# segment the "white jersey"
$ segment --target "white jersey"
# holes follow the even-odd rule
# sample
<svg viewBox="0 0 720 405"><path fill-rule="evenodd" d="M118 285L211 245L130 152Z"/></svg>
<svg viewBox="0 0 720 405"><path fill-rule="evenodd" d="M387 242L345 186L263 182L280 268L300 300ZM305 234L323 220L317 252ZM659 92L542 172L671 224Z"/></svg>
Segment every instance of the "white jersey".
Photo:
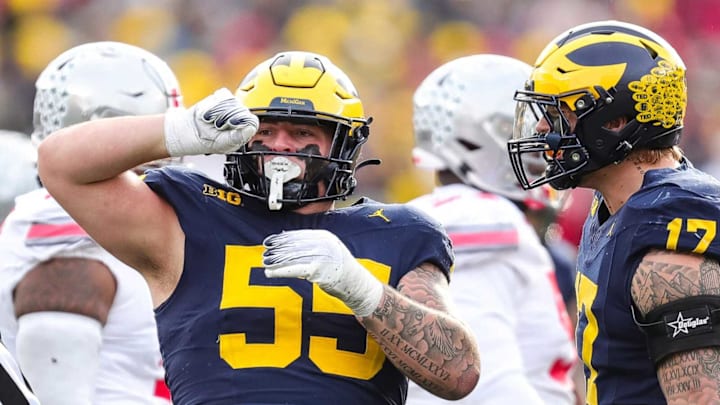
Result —
<svg viewBox="0 0 720 405"><path fill-rule="evenodd" d="M476 335L481 358L481 379L471 395L453 404L536 404L563 405L575 403L574 389L570 369L575 366L576 358L570 322L555 280L551 258L521 211L510 200L460 184L454 184L437 188L433 193L416 199L408 203L428 213L442 223L451 238L456 255L455 268L451 278L450 289L459 314ZM411 382L407 401L407 405L451 403L435 397Z"/></svg>
<svg viewBox="0 0 720 405"><path fill-rule="evenodd" d="M103 262L113 273L117 284L116 295L103 330L99 365L93 403L106 405L119 404L150 404L169 403L167 389L164 384L164 373L161 362L156 326L149 289L145 281L138 272L122 263L99 246L82 230L44 189L39 189L16 198L15 209L8 215L0 230L0 336L11 354L15 355L17 328L17 320L14 313L13 292L18 282L36 265L53 257L79 257L96 259Z"/></svg>

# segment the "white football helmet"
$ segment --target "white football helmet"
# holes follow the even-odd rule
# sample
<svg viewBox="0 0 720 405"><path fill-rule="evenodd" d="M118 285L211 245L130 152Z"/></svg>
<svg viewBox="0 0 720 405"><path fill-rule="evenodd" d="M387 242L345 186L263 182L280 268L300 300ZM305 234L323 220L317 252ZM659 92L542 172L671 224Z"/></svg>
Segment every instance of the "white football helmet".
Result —
<svg viewBox="0 0 720 405"><path fill-rule="evenodd" d="M489 54L480 54L459 58L442 65L428 75L414 93L413 121L415 144L413 151L413 160L417 167L435 170L450 170L465 183L485 191L501 195L535 209L549 207L557 208L560 203L558 192L548 189L524 191L517 181L507 155L507 141L512 137L515 109L514 92L522 87L532 71L530 66L518 60L505 56Z"/></svg>
<svg viewBox="0 0 720 405"><path fill-rule="evenodd" d="M61 128L78 123L99 118L127 115L137 115L163 113L170 107L182 106L182 100L177 79L167 64L158 57L143 49L123 43L106 41L83 44L67 50L50 62L37 79L34 109L32 141L36 145L51 133Z"/></svg>
<svg viewBox="0 0 720 405"><path fill-rule="evenodd" d="M18 132L6 130L0 130L0 185L0 224L14 206L15 197L39 187L36 166L36 151L27 135Z"/></svg>

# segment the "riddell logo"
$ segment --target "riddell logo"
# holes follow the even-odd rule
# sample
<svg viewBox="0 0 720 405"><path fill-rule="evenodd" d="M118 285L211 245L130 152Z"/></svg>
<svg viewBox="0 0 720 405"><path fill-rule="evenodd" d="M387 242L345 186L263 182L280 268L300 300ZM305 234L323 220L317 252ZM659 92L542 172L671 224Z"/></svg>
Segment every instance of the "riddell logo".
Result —
<svg viewBox="0 0 720 405"><path fill-rule="evenodd" d="M688 335L696 329L705 326L709 324L710 317L709 316L701 318L696 317L692 317L684 318L682 312L679 312L676 320L671 322L667 322L667 325L673 329L672 337L674 338L681 333L685 335Z"/></svg>

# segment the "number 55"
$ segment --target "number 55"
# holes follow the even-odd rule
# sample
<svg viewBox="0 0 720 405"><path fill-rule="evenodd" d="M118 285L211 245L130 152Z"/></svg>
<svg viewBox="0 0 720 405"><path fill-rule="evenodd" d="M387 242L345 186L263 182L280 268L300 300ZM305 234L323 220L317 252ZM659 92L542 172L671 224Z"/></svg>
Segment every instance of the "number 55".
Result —
<svg viewBox="0 0 720 405"><path fill-rule="evenodd" d="M226 253L222 296L219 309L238 308L271 308L275 311L274 322L274 343L247 343L245 333L220 334L220 356L234 369L258 367L269 367L284 368L301 356L302 340L302 311L303 297L288 286L268 285L249 285L251 269L261 267L263 246L226 246ZM309 359L321 370L326 373L367 380L373 377L381 369L385 356L377 343L366 334L366 348L364 354L338 349L337 344L338 338L317 336L309 336ZM313 285L312 306L313 312L346 314L352 316L351 310L339 300L322 291L317 285ZM388 283L391 267L366 259L358 259L381 282Z"/></svg>

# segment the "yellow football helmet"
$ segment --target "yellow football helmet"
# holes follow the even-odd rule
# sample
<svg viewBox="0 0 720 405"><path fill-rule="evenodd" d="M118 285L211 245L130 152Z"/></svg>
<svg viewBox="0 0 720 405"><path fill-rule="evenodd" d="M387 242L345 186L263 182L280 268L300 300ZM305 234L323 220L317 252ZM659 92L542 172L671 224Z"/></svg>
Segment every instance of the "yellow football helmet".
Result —
<svg viewBox="0 0 720 405"><path fill-rule="evenodd" d="M513 139L508 142L508 150L515 173L522 186L526 189L549 183L556 189L565 189L577 186L583 175L613 163L621 162L633 149L660 149L678 144L683 124L687 100L685 65L673 47L655 33L636 25L615 21L602 21L582 25L572 28L551 41L540 54L524 90L516 91L517 106ZM547 166L542 174L534 176L523 159L539 155L545 158ZM607 123L623 117L628 123L618 131L606 129ZM546 120L552 129L547 133L537 133L535 129L539 120ZM578 117L575 128L571 130L566 113L569 109Z"/></svg>
<svg viewBox="0 0 720 405"><path fill-rule="evenodd" d="M225 165L225 176L228 183L247 196L268 201L271 183L264 173L265 162L277 156L296 156L307 160L306 172L302 179L284 183L282 195L277 201L285 208L293 209L314 201L343 199L352 193L356 185L355 170L363 164L357 165L357 159L362 146L368 140L370 120L365 117L362 103L355 88L349 78L326 57L308 52L290 51L279 53L255 67L242 81L235 94L259 119L280 119L329 126L334 134L329 156L320 156L300 151L292 152L279 152L249 144L228 155ZM327 191L321 195L318 190L318 182L324 182Z"/></svg>

